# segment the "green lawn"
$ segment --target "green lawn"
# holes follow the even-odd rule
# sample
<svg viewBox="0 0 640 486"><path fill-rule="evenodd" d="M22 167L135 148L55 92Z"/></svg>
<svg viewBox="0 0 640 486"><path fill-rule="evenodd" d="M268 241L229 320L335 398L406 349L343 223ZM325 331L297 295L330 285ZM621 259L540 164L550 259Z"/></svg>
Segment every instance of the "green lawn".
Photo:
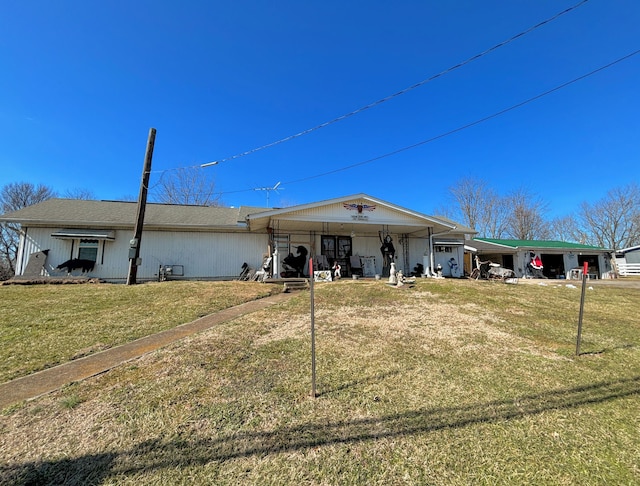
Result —
<svg viewBox="0 0 640 486"><path fill-rule="evenodd" d="M318 398L311 397L309 292L300 292L290 301L221 325L87 381L70 385L53 394L4 410L0 418L0 484L319 484L550 484L640 484L640 325L637 318L639 291L596 286L586 294L582 354L574 356L580 291L563 286L509 285L461 280L419 280L413 289L394 289L381 282L359 280L315 285Z"/></svg>

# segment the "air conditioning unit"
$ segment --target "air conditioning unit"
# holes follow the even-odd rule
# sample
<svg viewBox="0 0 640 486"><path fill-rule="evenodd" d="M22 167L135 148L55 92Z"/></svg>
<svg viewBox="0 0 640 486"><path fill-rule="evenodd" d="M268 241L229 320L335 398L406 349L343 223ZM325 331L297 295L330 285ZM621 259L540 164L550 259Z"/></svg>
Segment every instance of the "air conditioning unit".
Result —
<svg viewBox="0 0 640 486"><path fill-rule="evenodd" d="M160 265L158 275L158 281L164 281L168 280L172 277L179 277L184 276L184 265Z"/></svg>

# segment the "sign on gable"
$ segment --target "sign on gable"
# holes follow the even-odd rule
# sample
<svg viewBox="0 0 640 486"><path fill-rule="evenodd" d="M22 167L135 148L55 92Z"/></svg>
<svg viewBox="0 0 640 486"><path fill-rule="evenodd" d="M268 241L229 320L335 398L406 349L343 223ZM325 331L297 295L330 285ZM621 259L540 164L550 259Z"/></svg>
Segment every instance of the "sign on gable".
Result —
<svg viewBox="0 0 640 486"><path fill-rule="evenodd" d="M351 211L357 211L357 214L351 215L351 220L366 221L369 219L367 214L363 214L363 211L367 211L370 212L375 210L377 206L372 205L357 203L344 203L343 206L346 210Z"/></svg>

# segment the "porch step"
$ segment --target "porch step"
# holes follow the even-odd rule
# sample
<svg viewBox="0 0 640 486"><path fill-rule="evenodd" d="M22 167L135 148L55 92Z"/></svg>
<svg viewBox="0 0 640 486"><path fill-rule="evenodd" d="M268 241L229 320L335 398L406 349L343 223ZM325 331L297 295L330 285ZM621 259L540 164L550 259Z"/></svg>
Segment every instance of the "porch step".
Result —
<svg viewBox="0 0 640 486"><path fill-rule="evenodd" d="M309 288L309 284L307 279L301 279L299 280L290 280L286 281L283 285L284 292L289 292L295 290L303 290Z"/></svg>

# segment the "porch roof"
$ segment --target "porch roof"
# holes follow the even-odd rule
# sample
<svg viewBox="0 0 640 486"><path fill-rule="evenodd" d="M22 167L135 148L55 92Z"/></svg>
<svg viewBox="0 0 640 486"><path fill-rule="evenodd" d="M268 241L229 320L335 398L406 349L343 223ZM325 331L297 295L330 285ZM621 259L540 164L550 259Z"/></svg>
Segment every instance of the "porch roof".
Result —
<svg viewBox="0 0 640 486"><path fill-rule="evenodd" d="M269 227L281 232L310 231L333 233L352 231L358 234L376 234L380 231L422 237L437 233L460 235L476 233L471 229L461 226L452 221L419 213L361 193L353 195L280 209L271 210L248 215L247 220L250 230L258 231Z"/></svg>

